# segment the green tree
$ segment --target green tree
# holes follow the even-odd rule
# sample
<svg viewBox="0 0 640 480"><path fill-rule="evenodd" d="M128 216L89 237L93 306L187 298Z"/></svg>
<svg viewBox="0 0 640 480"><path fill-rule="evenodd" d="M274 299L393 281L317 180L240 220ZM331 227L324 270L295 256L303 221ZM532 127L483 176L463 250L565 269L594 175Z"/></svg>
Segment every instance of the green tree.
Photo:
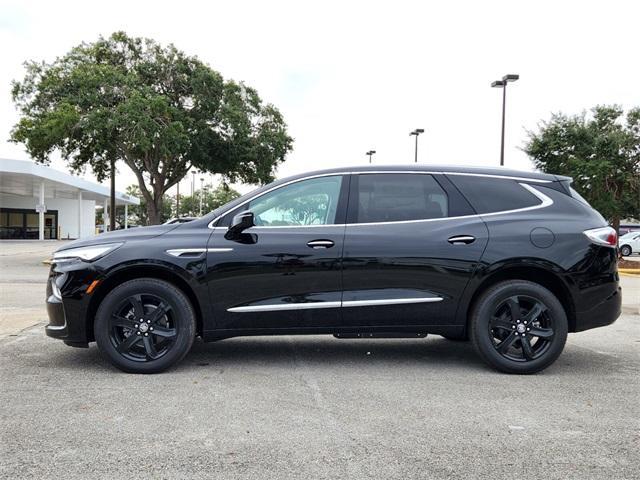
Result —
<svg viewBox="0 0 640 480"><path fill-rule="evenodd" d="M570 176L574 179L573 187L595 208L600 211L618 230L621 218L640 218L640 108L631 109L625 117L622 109L617 106L597 106L591 110L591 115L584 114L572 116L554 114L549 121L542 122L539 127L539 132L528 132L529 138L524 150L532 159L536 167L545 172Z"/></svg>
<svg viewBox="0 0 640 480"><path fill-rule="evenodd" d="M140 198L140 205L130 205L128 208L129 220L129 224L143 226L151 224L148 215L148 210L145 197L141 196L139 187L136 185L131 185L125 190L128 195ZM169 195L165 194L162 201L162 209L158 223L162 223L172 218L172 211L175 199ZM116 212L116 221L120 226L124 226L124 208L118 208Z"/></svg>
<svg viewBox="0 0 640 480"><path fill-rule="evenodd" d="M13 82L12 96L22 116L11 132L11 141L25 143L27 151L36 161L46 163L53 151L59 151L73 171L83 171L88 165L101 181L108 175L111 161L121 160L136 174L140 192L146 203L149 222L155 224L161 222L165 192L177 183L192 167L222 176L230 182L264 183L271 180L274 168L284 160L292 145L283 117L273 105L263 103L255 89L226 79L195 57L188 56L171 45L165 47L149 39L133 38L120 31L107 38L100 37L95 43L83 43L50 64L32 61L26 63L26 74L22 81Z"/></svg>
<svg viewBox="0 0 640 480"><path fill-rule="evenodd" d="M200 212L200 199L202 196L202 210L203 214L207 213L227 203L240 196L238 192L230 188L225 184L223 184L214 189L210 185L195 191L193 196L180 196L180 216L199 216Z"/></svg>

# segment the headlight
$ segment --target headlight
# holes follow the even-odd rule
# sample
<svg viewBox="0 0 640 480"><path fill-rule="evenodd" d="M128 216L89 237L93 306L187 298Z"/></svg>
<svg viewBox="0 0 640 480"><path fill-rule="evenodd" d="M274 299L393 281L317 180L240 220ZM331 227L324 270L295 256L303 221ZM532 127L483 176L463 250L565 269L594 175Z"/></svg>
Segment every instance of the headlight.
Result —
<svg viewBox="0 0 640 480"><path fill-rule="evenodd" d="M124 243L111 243L109 244L104 244L94 245L69 249L55 252L53 255L53 260L72 259L77 258L86 261L93 261L120 247Z"/></svg>

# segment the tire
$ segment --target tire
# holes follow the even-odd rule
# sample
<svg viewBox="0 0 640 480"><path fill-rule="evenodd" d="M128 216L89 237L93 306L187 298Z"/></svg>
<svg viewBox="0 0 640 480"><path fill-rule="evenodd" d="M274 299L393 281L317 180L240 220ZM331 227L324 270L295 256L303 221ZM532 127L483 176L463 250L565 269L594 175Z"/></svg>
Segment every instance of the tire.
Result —
<svg viewBox="0 0 640 480"><path fill-rule="evenodd" d="M102 301L97 312L94 325L95 339L102 354L116 367L125 372L132 373L159 373L180 362L191 348L194 341L196 329L196 317L192 305L183 292L168 282L151 278L142 278L125 282L112 290Z"/></svg>
<svg viewBox="0 0 640 480"><path fill-rule="evenodd" d="M568 326L566 312L555 295L539 284L522 280L512 280L498 283L483 293L473 307L470 322L470 336L475 350L486 363L498 370L506 373L523 374L531 374L541 371L553 363L561 353L567 340Z"/></svg>
<svg viewBox="0 0 640 480"><path fill-rule="evenodd" d="M632 254L632 250L631 246L627 245L624 245L620 247L620 254L623 256L629 256Z"/></svg>

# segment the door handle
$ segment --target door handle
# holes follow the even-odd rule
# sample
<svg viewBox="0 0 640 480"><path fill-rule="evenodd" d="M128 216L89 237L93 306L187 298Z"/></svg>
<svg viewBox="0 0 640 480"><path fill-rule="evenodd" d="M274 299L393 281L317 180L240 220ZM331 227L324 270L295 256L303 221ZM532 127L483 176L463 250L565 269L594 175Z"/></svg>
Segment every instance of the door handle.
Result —
<svg viewBox="0 0 640 480"><path fill-rule="evenodd" d="M323 239L319 239L317 240L309 241L307 244L308 247L315 249L325 249L330 248L334 246L334 242L330 240Z"/></svg>
<svg viewBox="0 0 640 480"><path fill-rule="evenodd" d="M456 235L458 236L453 236L448 239L448 242L454 245L469 244L473 243L475 241L475 237L470 235Z"/></svg>

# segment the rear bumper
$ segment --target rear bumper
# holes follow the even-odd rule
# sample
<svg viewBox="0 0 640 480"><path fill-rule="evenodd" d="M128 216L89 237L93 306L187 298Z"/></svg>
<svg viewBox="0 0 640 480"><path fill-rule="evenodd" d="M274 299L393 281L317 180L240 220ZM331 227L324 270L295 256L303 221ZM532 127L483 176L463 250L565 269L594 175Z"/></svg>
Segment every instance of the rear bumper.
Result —
<svg viewBox="0 0 640 480"><path fill-rule="evenodd" d="M608 297L601 302L586 311L576 313L576 327L574 331L577 332L609 325L615 322L622 312L622 303L621 288L618 286L616 290Z"/></svg>

